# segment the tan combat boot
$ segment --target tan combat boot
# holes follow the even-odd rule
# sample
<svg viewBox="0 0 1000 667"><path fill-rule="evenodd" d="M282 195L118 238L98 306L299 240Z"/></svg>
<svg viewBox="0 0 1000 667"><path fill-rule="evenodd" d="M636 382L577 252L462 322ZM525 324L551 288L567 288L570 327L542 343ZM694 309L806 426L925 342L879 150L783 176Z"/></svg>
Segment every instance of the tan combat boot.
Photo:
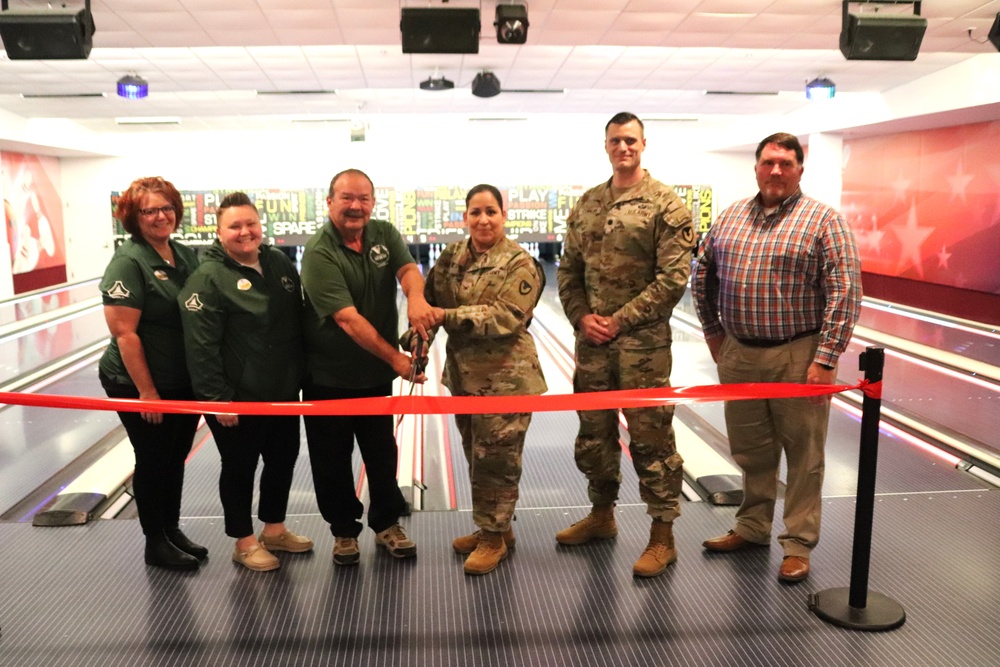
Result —
<svg viewBox="0 0 1000 667"><path fill-rule="evenodd" d="M470 554L476 549L479 543L479 536L482 531L476 531L476 532L453 539L453 550L459 554ZM507 548L512 550L516 545L516 538L511 527L506 530L502 533L504 542Z"/></svg>
<svg viewBox="0 0 1000 667"><path fill-rule="evenodd" d="M566 545L578 545L583 544L593 539L609 539L617 537L617 528L614 516L614 505L594 506L588 516L556 534L556 540L560 543Z"/></svg>
<svg viewBox="0 0 1000 667"><path fill-rule="evenodd" d="M475 575L482 575L492 571L497 567L499 563L507 557L508 553L503 534L484 530L479 532L478 544L475 550L469 555L464 564L464 570L466 574Z"/></svg>
<svg viewBox="0 0 1000 667"><path fill-rule="evenodd" d="M672 531L672 523L654 519L651 526L649 543L643 553L633 566L633 576L644 577L654 577L665 571L667 566L677 561L677 553L675 549Z"/></svg>

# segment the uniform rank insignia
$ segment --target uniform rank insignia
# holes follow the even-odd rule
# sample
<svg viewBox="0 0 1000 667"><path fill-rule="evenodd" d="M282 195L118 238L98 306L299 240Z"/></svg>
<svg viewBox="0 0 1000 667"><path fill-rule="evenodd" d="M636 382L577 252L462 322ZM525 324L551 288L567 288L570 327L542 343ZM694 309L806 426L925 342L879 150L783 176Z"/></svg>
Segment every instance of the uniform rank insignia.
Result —
<svg viewBox="0 0 1000 667"><path fill-rule="evenodd" d="M281 276L281 283L283 287L286 291L291 292L294 290L294 282L290 277L286 276Z"/></svg>
<svg viewBox="0 0 1000 667"><path fill-rule="evenodd" d="M115 282L111 288L107 292L108 296L114 299L125 299L129 298L131 294L129 290L123 285L122 281L115 281Z"/></svg>
<svg viewBox="0 0 1000 667"><path fill-rule="evenodd" d="M252 288L252 283L248 279L242 278L238 280L236 287L241 291L246 291Z"/></svg>
<svg viewBox="0 0 1000 667"><path fill-rule="evenodd" d="M522 280L519 286L519 291L521 295L525 295L529 294L532 290L532 285L526 280Z"/></svg>
<svg viewBox="0 0 1000 667"><path fill-rule="evenodd" d="M198 293L193 293L185 302L185 306L187 310L194 312L200 311L203 307L203 305L199 298Z"/></svg>
<svg viewBox="0 0 1000 667"><path fill-rule="evenodd" d="M154 271L154 276L159 280L164 281L169 280L168 274L164 271L159 269Z"/></svg>

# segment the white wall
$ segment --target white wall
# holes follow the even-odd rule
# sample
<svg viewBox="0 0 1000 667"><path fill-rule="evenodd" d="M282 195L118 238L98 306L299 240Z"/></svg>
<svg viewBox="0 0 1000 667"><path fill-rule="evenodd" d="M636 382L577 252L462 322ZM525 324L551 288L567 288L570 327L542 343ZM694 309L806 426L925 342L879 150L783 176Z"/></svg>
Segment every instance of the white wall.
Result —
<svg viewBox="0 0 1000 667"><path fill-rule="evenodd" d="M101 142L107 150L124 157L62 158L62 172L67 238L67 270L70 281L100 276L112 253L110 191L124 189L136 177L161 175L182 190L213 189L326 187L333 174L346 167L365 169L376 183L403 187L452 183L465 187L484 181L500 184L563 184L591 186L611 176L603 144L605 118L551 116L522 121L473 121L443 116L436 117L378 118L370 120L365 142L350 142L346 124L308 125L272 132L131 132L105 137ZM696 151L697 139L689 127L649 124L644 164L656 178L667 183L713 185L717 210L736 199L754 194L753 154L705 153Z"/></svg>
<svg viewBox="0 0 1000 667"><path fill-rule="evenodd" d="M808 157L801 184L802 190L810 196L839 210L841 201L843 177L843 139L837 136L817 132L808 138Z"/></svg>

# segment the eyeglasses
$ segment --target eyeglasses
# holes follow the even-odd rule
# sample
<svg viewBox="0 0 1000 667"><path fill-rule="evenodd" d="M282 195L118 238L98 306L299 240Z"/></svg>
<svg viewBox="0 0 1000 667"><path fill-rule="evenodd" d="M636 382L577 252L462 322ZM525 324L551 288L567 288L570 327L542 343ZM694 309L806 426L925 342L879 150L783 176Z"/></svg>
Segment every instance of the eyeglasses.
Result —
<svg viewBox="0 0 1000 667"><path fill-rule="evenodd" d="M173 214L177 214L173 206L161 206L163 207L143 208L138 210L140 214L147 217L154 217L161 213L165 215L173 213Z"/></svg>

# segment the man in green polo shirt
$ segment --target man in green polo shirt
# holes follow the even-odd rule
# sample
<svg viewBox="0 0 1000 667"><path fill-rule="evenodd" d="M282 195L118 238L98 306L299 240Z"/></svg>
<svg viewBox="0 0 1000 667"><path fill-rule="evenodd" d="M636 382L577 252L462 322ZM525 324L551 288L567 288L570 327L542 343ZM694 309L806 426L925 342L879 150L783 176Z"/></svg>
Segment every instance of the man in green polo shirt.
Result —
<svg viewBox="0 0 1000 667"><path fill-rule="evenodd" d="M434 317L423 295L424 279L397 230L388 222L370 219L374 204L374 187L370 178L361 170L347 169L333 177L327 198L330 220L307 242L302 260L302 280L306 301L305 332L308 374L302 396L306 401L388 396L395 377L410 378L412 358L398 349L398 315L396 305L396 281L407 297L409 322L425 337ZM416 547L397 522L407 507L396 479L398 453L391 416L325 416L304 418L318 507L336 539L332 558L337 565L355 565L359 559L357 538L362 529L363 504L357 498L351 460L356 437L368 479L370 502L367 523L376 534L375 543L385 547L392 556L403 558L416 556ZM422 373L415 380L424 382Z"/></svg>

